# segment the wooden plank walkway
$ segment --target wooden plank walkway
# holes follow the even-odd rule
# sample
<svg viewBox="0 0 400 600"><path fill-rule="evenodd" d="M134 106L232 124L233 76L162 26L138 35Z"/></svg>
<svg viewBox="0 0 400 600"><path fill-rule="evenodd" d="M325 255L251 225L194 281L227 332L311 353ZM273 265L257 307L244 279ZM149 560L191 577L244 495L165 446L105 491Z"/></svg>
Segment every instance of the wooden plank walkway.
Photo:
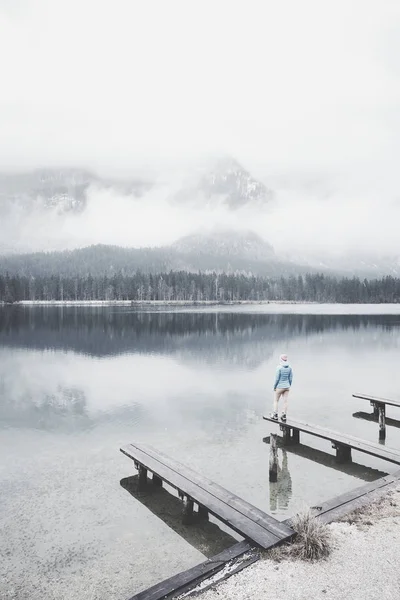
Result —
<svg viewBox="0 0 400 600"><path fill-rule="evenodd" d="M369 401L373 408L373 415L377 418L379 425L379 439L383 441L386 437L386 424L389 424L389 420L386 419L386 405L397 407L400 407L400 402L395 400L391 400L383 398L362 394L353 394L353 397ZM353 416L359 416L356 412Z"/></svg>
<svg viewBox="0 0 400 600"><path fill-rule="evenodd" d="M283 432L284 443L299 443L300 439L300 432L306 433L330 441L336 450L336 457L339 462L351 461L351 449L365 453L396 464L400 464L400 451L354 437L346 434L342 434L335 431L301 421L289 420L285 422L275 420L270 417L262 417L269 422L277 424Z"/></svg>
<svg viewBox="0 0 400 600"><path fill-rule="evenodd" d="M346 515L355 510L367 505L382 496L391 489L398 487L400 478L400 471L396 471L394 474L385 476L333 498L323 503L319 506L311 507L312 514L325 523L330 523ZM290 525L290 520L285 521Z"/></svg>
<svg viewBox="0 0 400 600"><path fill-rule="evenodd" d="M388 405L396 407L400 407L400 401L382 398L364 394L353 394L351 395L355 398L363 399L368 401L372 404L370 405L381 404Z"/></svg>
<svg viewBox="0 0 400 600"><path fill-rule="evenodd" d="M342 463L337 462L335 456L331 453L301 443L291 444L284 444L283 437L277 436L277 447L283 450L324 466L347 474L358 479L370 482L387 475L387 471L383 470L379 470L353 461ZM266 444L270 444L270 436L267 436L262 439Z"/></svg>
<svg viewBox="0 0 400 600"><path fill-rule="evenodd" d="M248 542L242 541L225 550L219 554L199 564L192 568L177 574L157 584L134 595L128 600L159 600L184 593L188 588L192 588L206 579L210 578L223 569L228 562L239 558L250 551L254 551L254 547ZM252 562L258 559L258 555L255 555Z"/></svg>
<svg viewBox="0 0 400 600"><path fill-rule="evenodd" d="M133 460L139 471L139 477L144 482L147 478L147 471L153 472L153 482L159 486L163 481L178 490L179 495L184 498L184 505L188 513L193 509L193 501L199 505L199 511L209 512L244 537L253 541L264 549L269 548L291 538L294 534L293 530L202 475L168 457L147 445L134 443L126 445L119 450Z"/></svg>
<svg viewBox="0 0 400 600"><path fill-rule="evenodd" d="M260 555L256 548L248 541L245 540L236 544L194 567L178 574L134 595L130 600L160 600L173 597L191 590L201 583L206 586L211 584L217 576L221 580L244 568L259 559ZM359 507L366 505L399 483L400 470L393 475L388 475L323 503L321 506L312 507L313 515L325 522L331 522ZM141 445L141 451L147 450L155 461L156 454L167 463L166 467L171 470L175 467L183 470L186 475L195 479L201 484L206 485L214 483L186 467L147 446ZM244 510L243 501L220 486L214 484L214 491L217 495L224 496L228 494L233 502L240 501L236 506ZM269 525L272 518L249 504L250 514L259 518L261 523L266 516ZM137 447L137 445L129 445L120 450L134 460L139 468L140 464L132 455L132 450L129 446ZM283 526L293 537L293 531L291 527L291 520L287 519L283 523L277 522L278 526ZM277 542L271 541L269 548L274 546ZM229 570L225 572L224 567L229 564Z"/></svg>

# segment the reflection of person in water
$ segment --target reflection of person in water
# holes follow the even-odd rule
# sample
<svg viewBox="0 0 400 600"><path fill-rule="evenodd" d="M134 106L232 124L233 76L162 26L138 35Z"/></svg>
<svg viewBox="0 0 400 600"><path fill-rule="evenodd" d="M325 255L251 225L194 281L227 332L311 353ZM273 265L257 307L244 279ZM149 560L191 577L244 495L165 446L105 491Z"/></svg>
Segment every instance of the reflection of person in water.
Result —
<svg viewBox="0 0 400 600"><path fill-rule="evenodd" d="M286 511L288 507L292 494L292 482L288 466L288 458L287 451L282 447L282 463L280 466L278 460L278 467L277 482L269 482L270 506L270 510L273 512L280 510Z"/></svg>

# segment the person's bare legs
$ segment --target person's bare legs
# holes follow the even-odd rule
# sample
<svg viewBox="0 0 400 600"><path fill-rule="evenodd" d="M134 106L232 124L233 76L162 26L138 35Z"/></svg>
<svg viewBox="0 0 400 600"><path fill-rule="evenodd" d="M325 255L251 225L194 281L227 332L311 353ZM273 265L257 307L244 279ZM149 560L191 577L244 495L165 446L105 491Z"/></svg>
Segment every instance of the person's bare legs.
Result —
<svg viewBox="0 0 400 600"><path fill-rule="evenodd" d="M282 395L284 391L283 389L277 389L275 390L274 407L274 413L278 413L278 406L279 400Z"/></svg>
<svg viewBox="0 0 400 600"><path fill-rule="evenodd" d="M283 399L283 413L287 415L288 405L289 389L285 389L282 395Z"/></svg>

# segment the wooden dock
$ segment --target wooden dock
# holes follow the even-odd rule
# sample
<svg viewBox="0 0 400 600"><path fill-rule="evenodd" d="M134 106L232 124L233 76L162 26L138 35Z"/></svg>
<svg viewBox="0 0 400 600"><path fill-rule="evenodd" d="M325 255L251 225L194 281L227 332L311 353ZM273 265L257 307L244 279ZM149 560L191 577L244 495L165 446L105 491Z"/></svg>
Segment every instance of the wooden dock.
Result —
<svg viewBox="0 0 400 600"><path fill-rule="evenodd" d="M209 512L246 539L252 541L262 548L267 549L290 539L295 535L293 530L216 483L160 452L144 444L131 443L121 448L121 452L133 460L139 472L139 480L146 485L148 472L153 473L151 484L159 486L164 482L176 489L183 502L183 518L188 521L194 509L194 503L198 504L198 512L206 519Z"/></svg>
<svg viewBox="0 0 400 600"><path fill-rule="evenodd" d="M353 397L369 401L375 410L377 410L381 404L385 406L388 405L400 408L400 402L392 399L387 399L373 396L364 394L352 394Z"/></svg>
<svg viewBox="0 0 400 600"><path fill-rule="evenodd" d="M130 600L165 600L184 593L197 592L199 584L203 590L256 562L260 557L260 551L252 543L251 539L263 548L271 548L285 540L289 541L294 535L290 519L280 522L234 495L215 483L165 455L143 444L130 444L120 449L124 454L133 460L139 472L139 479L145 488L153 485L160 487L164 481L179 491L179 495L184 501L184 516L188 517L188 509L193 509L193 502L198 503L200 516L206 518L208 511L248 539L235 544L196 566L173 576L134 595ZM311 508L316 518L325 522L331 522L355 509L366 505L399 484L400 470L393 475L387 475L365 485ZM299 440L300 431L313 434L337 444L343 444L345 440L350 451L354 448L393 462L400 463L400 453L328 430L297 421L282 423L271 420L283 429L285 443L292 444ZM381 455L386 449L392 454L390 458ZM368 448L361 450L359 443L365 444ZM149 471L154 475L149 481L147 475ZM251 537L256 533L258 541ZM349 452L344 453L351 460ZM244 531L248 526L250 531Z"/></svg>
<svg viewBox="0 0 400 600"><path fill-rule="evenodd" d="M300 443L300 432L305 433L330 441L336 450L336 458L338 462L344 462L351 461L351 450L353 449L395 464L400 464L400 451L354 437L349 435L336 432L319 426L306 423L301 421L289 420L285 422L275 420L270 417L263 416L263 419L278 425L283 432L283 443L288 444Z"/></svg>
<svg viewBox="0 0 400 600"><path fill-rule="evenodd" d="M383 441L386 437L386 424L391 424L386 418L386 407L387 405L396 407L400 408L400 403L399 401L382 398L364 394L353 394L352 397L369 401L373 409L373 413L371 416L375 417L379 424L379 439ZM356 413L352 415L360 418L367 418L365 417L360 417L360 413Z"/></svg>
<svg viewBox="0 0 400 600"><path fill-rule="evenodd" d="M353 461L349 462L340 463L336 461L336 457L331 453L324 451L302 443L290 444L284 444L282 436L277 436L277 447L290 453L331 469L336 470L358 479L370 482L387 475L387 471L383 470L379 470ZM263 442L270 445L270 436L264 436Z"/></svg>

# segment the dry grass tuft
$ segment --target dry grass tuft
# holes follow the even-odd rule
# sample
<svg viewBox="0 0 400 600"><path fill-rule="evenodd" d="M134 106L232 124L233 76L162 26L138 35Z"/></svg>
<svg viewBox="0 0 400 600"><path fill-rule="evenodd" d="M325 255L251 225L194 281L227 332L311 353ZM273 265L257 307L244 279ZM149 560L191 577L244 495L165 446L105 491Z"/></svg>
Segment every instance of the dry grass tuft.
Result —
<svg viewBox="0 0 400 600"><path fill-rule="evenodd" d="M292 527L297 533L295 540L291 543L286 544L277 547L268 552L267 557L278 562L284 559L296 559L308 561L314 561L326 558L330 554L331 548L331 535L328 527L313 516L311 512L308 510L296 515L291 522Z"/></svg>

